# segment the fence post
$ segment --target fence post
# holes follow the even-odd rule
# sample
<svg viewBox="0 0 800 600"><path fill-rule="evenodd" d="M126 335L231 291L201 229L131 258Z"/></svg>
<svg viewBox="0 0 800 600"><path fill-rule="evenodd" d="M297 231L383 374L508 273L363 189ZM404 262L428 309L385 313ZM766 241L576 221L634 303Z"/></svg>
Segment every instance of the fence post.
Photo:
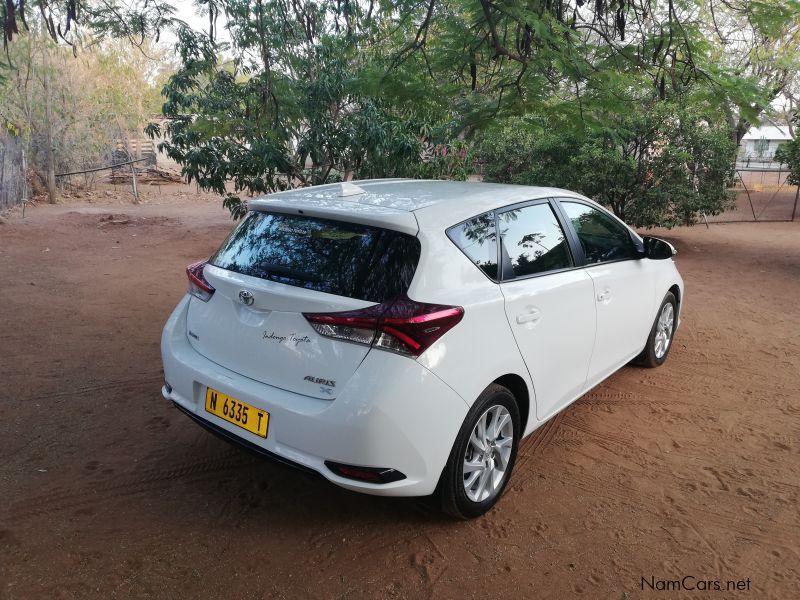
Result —
<svg viewBox="0 0 800 600"><path fill-rule="evenodd" d="M22 161L23 183L22 213L23 220L25 216L25 210L28 199L27 198L27 173L26 154L23 146L22 153Z"/></svg>
<svg viewBox="0 0 800 600"><path fill-rule="evenodd" d="M753 216L753 220L756 221L758 220L756 216L750 193L745 183L743 178L742 173L737 171L738 175L739 173L740 180L745 191L748 199Z"/></svg>
<svg viewBox="0 0 800 600"><path fill-rule="evenodd" d="M132 183L134 198L134 203L138 205L139 199L137 181L134 163L131 161L130 166L132 177Z"/></svg>
<svg viewBox="0 0 800 600"><path fill-rule="evenodd" d="M794 222L797 209L798 201L799 196L800 198L800 184L798 184L797 189L796 195L795 196L792 214L791 219L792 222Z"/></svg>

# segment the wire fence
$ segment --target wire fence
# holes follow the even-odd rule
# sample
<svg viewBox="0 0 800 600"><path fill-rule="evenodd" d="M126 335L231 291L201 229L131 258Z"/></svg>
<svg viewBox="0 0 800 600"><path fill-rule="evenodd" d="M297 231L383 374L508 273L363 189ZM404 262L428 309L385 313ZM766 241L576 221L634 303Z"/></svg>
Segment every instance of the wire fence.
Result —
<svg viewBox="0 0 800 600"><path fill-rule="evenodd" d="M736 196L734 207L718 215L705 217L708 223L791 221L800 218L798 207L798 200L800 196L800 187L787 183L788 173L782 165L753 165L737 164L735 192Z"/></svg>
<svg viewBox="0 0 800 600"><path fill-rule="evenodd" d="M800 220L798 205L800 198L800 187L789 184L787 180L788 173L782 165L773 163L761 164L739 162L736 168L735 202L733 208L718 215L703 216L707 223L788 221ZM23 141L19 138L0 131L0 211L21 203L26 196L25 162ZM132 165L149 159L142 158L82 171L58 174L57 178L60 185L72 185L72 176L86 177L100 171L115 170L130 168L134 195L138 199L136 172Z"/></svg>

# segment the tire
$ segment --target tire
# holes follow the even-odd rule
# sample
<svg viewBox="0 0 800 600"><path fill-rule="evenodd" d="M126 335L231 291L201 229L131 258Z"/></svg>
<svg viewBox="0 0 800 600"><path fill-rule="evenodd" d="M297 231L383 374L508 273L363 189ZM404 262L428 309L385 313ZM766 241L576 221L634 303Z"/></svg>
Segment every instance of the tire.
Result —
<svg viewBox="0 0 800 600"><path fill-rule="evenodd" d="M640 364L649 368L656 368L665 362L671 348L674 337L677 312L677 302L674 294L668 291L657 312L656 317L645 347L641 354L637 357Z"/></svg>
<svg viewBox="0 0 800 600"><path fill-rule="evenodd" d="M511 475L516 458L521 431L519 408L513 395L507 388L493 383L484 390L469 411L457 436L439 483L439 496L442 508L445 512L458 519L467 519L481 516L494 506L500 498ZM480 431L479 422L483 423L485 435L480 446L471 440L472 434ZM500 430L496 431L493 427L496 422L500 422ZM465 478L465 468L474 467ZM486 446L487 437L491 444Z"/></svg>

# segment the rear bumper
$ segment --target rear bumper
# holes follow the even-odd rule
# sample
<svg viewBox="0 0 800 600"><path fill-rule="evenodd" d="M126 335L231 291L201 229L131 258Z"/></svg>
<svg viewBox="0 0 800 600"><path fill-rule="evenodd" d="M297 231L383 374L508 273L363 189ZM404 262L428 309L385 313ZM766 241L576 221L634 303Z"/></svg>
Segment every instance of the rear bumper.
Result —
<svg viewBox="0 0 800 600"><path fill-rule="evenodd" d="M377 495L422 496L433 492L468 409L467 403L435 375L416 361L387 352L371 351L335 400L323 400L290 392L244 377L205 358L192 348L186 336L186 316L188 301L186 296L176 308L164 328L161 346L166 382L162 394L182 410L218 435L284 462L316 472L343 488ZM208 386L270 413L270 421L266 440L204 411L204 401ZM357 466L395 469L406 475L405 479L384 484L368 483L341 477L326 467L325 461Z"/></svg>
<svg viewBox="0 0 800 600"><path fill-rule="evenodd" d="M232 434L226 430L189 411L176 402L173 402L174 406L202 427L221 439L255 454L268 458L287 466L317 476L320 474L302 465L272 453L257 445L251 443L238 436ZM168 392L166 388L162 386L162 395L168 397L171 392Z"/></svg>

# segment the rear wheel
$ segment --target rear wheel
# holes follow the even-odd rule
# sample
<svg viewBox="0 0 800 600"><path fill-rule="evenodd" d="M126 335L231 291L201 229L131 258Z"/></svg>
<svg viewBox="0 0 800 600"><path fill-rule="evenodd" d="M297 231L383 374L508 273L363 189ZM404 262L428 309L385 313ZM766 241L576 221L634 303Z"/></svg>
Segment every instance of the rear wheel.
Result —
<svg viewBox="0 0 800 600"><path fill-rule="evenodd" d="M459 432L441 479L439 492L443 510L455 517L462 519L474 518L485 513L499 500L510 477L515 461L521 432L519 410L514 397L508 389L493 383L484 391L471 408Z"/></svg>
<svg viewBox="0 0 800 600"><path fill-rule="evenodd" d="M659 309L645 348L639 357L639 362L645 366L652 368L659 366L665 361L671 348L674 334L677 311L677 303L674 295L668 291Z"/></svg>

